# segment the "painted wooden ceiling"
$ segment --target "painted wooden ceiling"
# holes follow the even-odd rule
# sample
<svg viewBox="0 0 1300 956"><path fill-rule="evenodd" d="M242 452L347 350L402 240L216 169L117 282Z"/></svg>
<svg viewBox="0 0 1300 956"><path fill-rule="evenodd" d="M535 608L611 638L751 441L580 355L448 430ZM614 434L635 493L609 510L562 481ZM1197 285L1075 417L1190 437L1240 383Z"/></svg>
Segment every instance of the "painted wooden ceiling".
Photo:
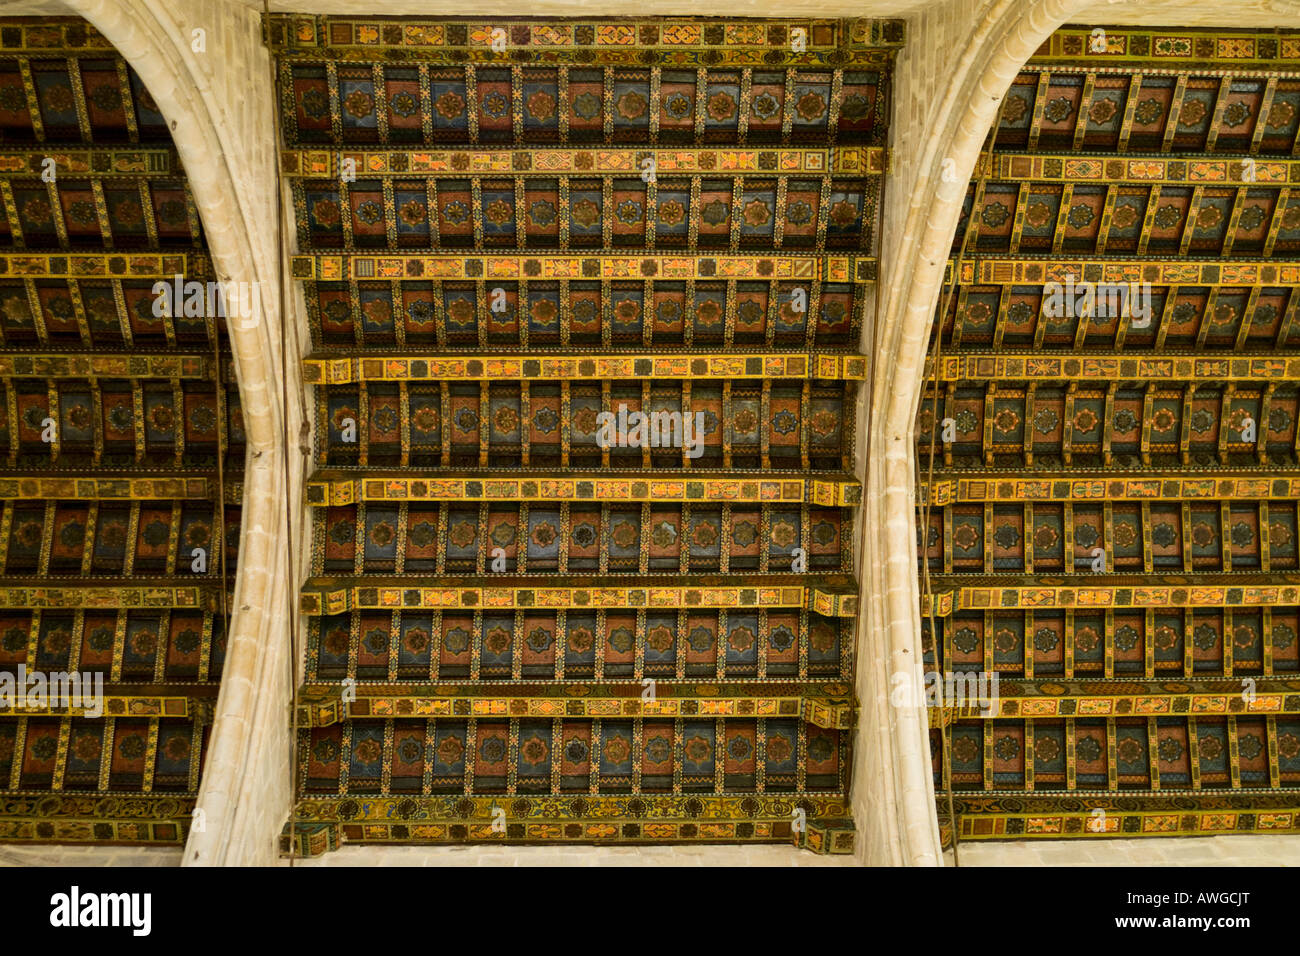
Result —
<svg viewBox="0 0 1300 956"><path fill-rule="evenodd" d="M5 398L0 423L0 687L26 673L30 682L0 706L0 841L181 845L188 830L225 650L223 580L233 573L239 536L242 443L238 399L223 336L212 318L156 315L154 282L211 277L201 225L163 117L148 91L115 50L83 20L0 20L0 384ZM38 696L36 686L65 673L99 676L103 683L102 710Z"/></svg>
<svg viewBox="0 0 1300 956"><path fill-rule="evenodd" d="M1295 831L1300 828L1300 590L1297 526L1300 368L1300 33L1068 28L1056 32L1015 79L967 198L936 320L929 376L917 423L926 664L942 673L998 675L1000 700L990 709L931 710L931 745L943 837L952 839L948 781L962 839ZM1089 303L1085 283L1102 293Z"/></svg>
<svg viewBox="0 0 1300 956"><path fill-rule="evenodd" d="M346 842L796 842L822 851L851 852L854 837L847 800L856 606L852 522L860 491L853 476L854 404L866 364L857 351L866 286L876 278L875 242L893 53L902 41L901 23L880 21L610 20L484 22L273 16L268 25L278 64L284 154L313 346L305 371L315 388L312 576L304 589L308 674L300 695L294 852L317 853ZM601 447L598 416L621 408L702 416L704 439L694 458L682 448Z"/></svg>

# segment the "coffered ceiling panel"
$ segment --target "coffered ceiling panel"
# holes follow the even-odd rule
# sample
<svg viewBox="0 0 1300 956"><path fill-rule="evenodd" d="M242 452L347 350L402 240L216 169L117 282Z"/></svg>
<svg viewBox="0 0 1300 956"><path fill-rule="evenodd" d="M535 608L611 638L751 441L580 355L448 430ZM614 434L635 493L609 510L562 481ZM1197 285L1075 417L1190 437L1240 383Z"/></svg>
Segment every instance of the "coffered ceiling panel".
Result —
<svg viewBox="0 0 1300 956"><path fill-rule="evenodd" d="M919 533L925 660L946 692L931 710L931 748L943 838L1086 837L1295 831L1300 828L1300 583L1296 552L1300 387L1300 168L1296 164L1300 34L1065 27L1050 37L1013 83L967 196L939 309L917 426Z"/></svg>
<svg viewBox="0 0 1300 956"><path fill-rule="evenodd" d="M414 20L273 16L268 26L278 65L283 156L313 349L304 373L315 388L312 573L301 598L307 632L306 682L299 694L298 802L285 845L313 854L345 842L792 842L825 852L852 852L854 837L848 803L857 597L853 523L861 491L853 472L856 399L867 362L856 351L876 259L892 59L903 38L899 22L853 20ZM699 420L698 442L603 442L602 416L644 414Z"/></svg>

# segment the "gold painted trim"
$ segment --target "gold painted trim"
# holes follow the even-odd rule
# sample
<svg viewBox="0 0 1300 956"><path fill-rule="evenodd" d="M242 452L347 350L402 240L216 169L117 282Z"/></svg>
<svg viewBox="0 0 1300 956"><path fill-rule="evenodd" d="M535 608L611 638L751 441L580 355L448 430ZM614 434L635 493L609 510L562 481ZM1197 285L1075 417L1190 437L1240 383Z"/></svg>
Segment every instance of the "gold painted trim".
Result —
<svg viewBox="0 0 1300 956"><path fill-rule="evenodd" d="M733 352L699 353L679 353L548 355L544 353L529 355L367 355L355 357L312 356L302 361L306 385L337 385L374 381L486 380L651 379L752 379L809 378L831 380L863 380L867 376L865 355L822 353L753 353Z"/></svg>
<svg viewBox="0 0 1300 956"><path fill-rule="evenodd" d="M176 151L171 148L82 148L55 146L22 148L10 145L0 149L0 179L29 179L41 176L45 169L44 159L53 159L57 176L102 179L122 176L132 178L182 176L183 172Z"/></svg>
<svg viewBox="0 0 1300 956"><path fill-rule="evenodd" d="M384 279L422 281L457 280L608 280L683 279L808 280L812 282L875 282L878 261L874 257L794 255L779 253L703 255L630 255L601 252L590 254L448 254L442 255L378 254L373 253L296 255L291 258L292 277L304 281L342 281Z"/></svg>
<svg viewBox="0 0 1300 956"><path fill-rule="evenodd" d="M1030 65L1077 64L1080 69L1095 69L1106 66L1131 68L1137 64L1150 64L1153 72L1215 67L1239 70L1300 70L1300 35L1295 32L1202 30L1193 28L1131 28L1105 27L1105 45L1092 42L1093 28L1064 27L1055 31L1034 55Z"/></svg>
<svg viewBox="0 0 1300 956"><path fill-rule="evenodd" d="M1001 285L1041 284L1051 281L1064 283L1068 280L1110 284L1145 282L1154 285L1253 286L1300 286L1300 262L1251 259L1196 261L1180 259L1091 259L1035 258L989 254L976 259L963 259L958 264L958 282L962 284ZM945 283L953 280L954 259L946 263Z"/></svg>
<svg viewBox="0 0 1300 956"><path fill-rule="evenodd" d="M1163 716L1250 714L1281 714L1300 713L1300 694L1295 692L1264 694L1249 702L1243 701L1241 692L1231 693L1199 693L1143 695L1070 695L1058 697L1017 698L1000 695L989 711L978 705L928 708L932 727L941 719L950 725L953 720L1018 718L1068 717Z"/></svg>
<svg viewBox="0 0 1300 956"><path fill-rule="evenodd" d="M1083 474L1066 472L1030 477L1018 474L1004 477L938 478L934 483L935 495L932 504L942 506L956 502L1085 501L1213 499L1255 500L1300 498L1300 477L1279 476L1276 472L1265 474L1164 475L1160 474ZM918 504L923 504L929 496L929 485L921 481L917 493Z"/></svg>
<svg viewBox="0 0 1300 956"><path fill-rule="evenodd" d="M48 379L52 378L205 380L212 378L212 357L203 355L100 353L91 354L13 353L0 354L0 379Z"/></svg>
<svg viewBox="0 0 1300 956"><path fill-rule="evenodd" d="M1222 607L1262 607L1300 604L1300 576L1292 574L1273 574L1266 576L1245 576L1231 584L1212 583L1203 576L1195 583L1170 585L1148 583L1146 579L1121 576L1125 583L1099 583L1094 585L1064 586L1025 584L957 586L951 610L1107 609L1111 608ZM939 585L952 586L957 575L941 575Z"/></svg>
<svg viewBox="0 0 1300 956"><path fill-rule="evenodd" d="M189 703L189 698L184 696L123 694L105 694L102 699L102 713L98 716L131 717L161 717L187 719L193 717ZM0 717L58 716L87 717L87 707L76 707L47 702L43 706L35 707L0 706Z"/></svg>
<svg viewBox="0 0 1300 956"><path fill-rule="evenodd" d="M1164 155L1089 156L1076 154L1011 152L995 154L991 182L1090 182L1112 184L1194 184L1262 186L1300 183L1300 159L1268 157L1181 156L1174 158Z"/></svg>
<svg viewBox="0 0 1300 956"><path fill-rule="evenodd" d="M730 475L669 478L647 475L613 477L598 473L571 475L448 477L381 476L368 473L365 477L332 476L310 480L307 485L307 504L317 506L341 506L363 501L641 501L660 502L805 503L830 507L850 507L861 503L861 484L855 479L784 478L768 475L747 478ZM4 497L4 483L0 477L0 498Z"/></svg>
<svg viewBox="0 0 1300 956"><path fill-rule="evenodd" d="M182 608L215 611L219 602L219 588L213 585L101 586L69 585L34 585L0 588L0 609L120 609L143 608Z"/></svg>
<svg viewBox="0 0 1300 956"><path fill-rule="evenodd" d="M761 580L733 585L708 583L707 579L663 586L600 585L560 587L503 585L490 587L457 584L455 578L446 578L447 583L440 586L422 586L415 584L369 582L359 585L335 580L309 579L299 599L302 613L313 616L332 615L354 610L397 610L401 609L476 610L527 608L540 610L581 609L666 608L806 608L826 616L851 617L857 613L857 594L833 585L772 584Z"/></svg>
<svg viewBox="0 0 1300 956"><path fill-rule="evenodd" d="M1264 381L1286 381L1300 378L1300 357L1230 354L1222 355L1124 356L1090 354L980 353L942 356L938 377L941 382L981 381L1062 381L1093 380L1099 385L1121 381L1182 382ZM928 380L933 374L932 363L927 359L925 375Z"/></svg>
<svg viewBox="0 0 1300 956"><path fill-rule="evenodd" d="M205 500L213 498L217 494L216 479L189 475L165 477L50 476L42 477L27 475L0 474L0 500L23 500L36 499L97 501L102 500Z"/></svg>
<svg viewBox="0 0 1300 956"><path fill-rule="evenodd" d="M625 174L640 177L645 159L653 159L657 175L687 175L694 174L779 176L789 174L826 174L880 175L885 171L885 148L858 146L824 148L756 147L698 148L541 147L537 148L376 150L358 149L287 149L281 152L281 172L289 179L322 178L339 179L344 160L353 160L356 176L381 177L463 178L476 175L534 176ZM6 154L0 151L0 176L4 173Z"/></svg>
<svg viewBox="0 0 1300 956"><path fill-rule="evenodd" d="M75 253L51 252L0 252L0 278L26 277L41 278L141 278L172 279L176 274L192 278L212 275L211 259L205 254L196 252L178 253L131 252L111 253Z"/></svg>
<svg viewBox="0 0 1300 956"><path fill-rule="evenodd" d="M507 66L519 61L561 65L646 65L645 53L657 54L656 62L666 65L700 63L705 52L718 61L716 66L763 64L769 67L800 65L855 65L888 59L905 41L905 20L805 18L779 21L732 18L712 20L679 17L611 19L586 17L557 20L368 18L274 13L263 20L272 54L278 58L383 61L419 60ZM788 30L797 27L805 30L805 50L795 53Z"/></svg>

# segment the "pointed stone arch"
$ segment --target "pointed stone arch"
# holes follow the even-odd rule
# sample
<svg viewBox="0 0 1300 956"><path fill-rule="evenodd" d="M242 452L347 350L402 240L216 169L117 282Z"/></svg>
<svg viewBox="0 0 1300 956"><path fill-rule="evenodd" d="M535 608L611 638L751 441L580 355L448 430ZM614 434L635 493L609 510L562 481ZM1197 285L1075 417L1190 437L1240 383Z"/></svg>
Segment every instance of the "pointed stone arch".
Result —
<svg viewBox="0 0 1300 956"><path fill-rule="evenodd" d="M120 0L65 0L65 5L107 37L146 84L167 120L200 213L218 280L260 283L260 312L255 323L232 323L228 328L248 439L240 552L229 626L227 658L197 804L204 814L204 829L191 828L184 856L185 865L269 863L275 859L277 837L291 802L288 775L290 679L288 613L295 578L288 568L286 509L295 492L286 486L285 434L296 434L300 417L296 340L288 342L292 360L286 364L281 346L280 281L282 271L276 246L277 154L269 64L257 12L247 6L210 0L188 5L183 15L171 7ZM192 29L204 28L206 52L192 50ZM280 389L286 375L289 381L287 410Z"/></svg>
<svg viewBox="0 0 1300 956"><path fill-rule="evenodd" d="M868 613L859 640L858 692L862 710L853 799L857 826L864 834L858 849L860 861L875 865L939 865L942 861L929 753L926 709L892 707L889 701L890 678L902 672L918 687L922 668L918 585L915 558L915 462L913 424L921 392L926 346L965 189L1002 98L1020 68L1055 29L1087 5L1086 0L994 0L990 3L955 4L921 13L910 35L916 39L900 59L895 102L898 108L934 101L916 117L896 117L891 129L906 142L891 144L897 170L884 216L881 303L875 350L876 373L869 398L864 535L878 550L861 571L862 602Z"/></svg>
<svg viewBox="0 0 1300 956"><path fill-rule="evenodd" d="M901 673L918 682L922 673L919 587L916 572L915 450L913 428L922 392L926 349L965 190L1005 93L1022 66L1057 28L1069 22L1265 27L1292 22L1300 5L1290 0L1259 0L1226 15L1210 10L1192 12L1170 0L1153 0L1140 4L1078 0L959 0L919 10L908 23L910 41L899 61L894 103L915 113L894 119L894 171L883 219L880 306L875 351L879 372L872 381L867 429L871 452L866 463L864 535L880 549L861 571L862 601L868 615L859 643L858 696L862 706L854 795L855 820L865 835L858 858L873 864L938 865L941 858L925 710L889 706L890 677Z"/></svg>

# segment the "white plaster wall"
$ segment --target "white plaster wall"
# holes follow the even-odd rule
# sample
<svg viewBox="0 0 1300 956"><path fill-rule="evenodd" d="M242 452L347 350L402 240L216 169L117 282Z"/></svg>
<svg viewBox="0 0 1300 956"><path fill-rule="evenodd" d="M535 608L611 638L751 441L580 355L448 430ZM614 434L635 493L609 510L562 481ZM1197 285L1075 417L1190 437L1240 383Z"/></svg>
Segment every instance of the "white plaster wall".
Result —
<svg viewBox="0 0 1300 956"><path fill-rule="evenodd" d="M176 867L181 865L183 850L178 847L46 845L9 844L0 846L0 867Z"/></svg>
<svg viewBox="0 0 1300 956"><path fill-rule="evenodd" d="M960 867L1018 866L1149 867L1153 866L1300 867L1300 835L1261 835L1241 834L1206 837L1182 837L1127 839L1097 839L977 841L960 844L958 852ZM945 851L945 861L951 864L952 850Z"/></svg>

